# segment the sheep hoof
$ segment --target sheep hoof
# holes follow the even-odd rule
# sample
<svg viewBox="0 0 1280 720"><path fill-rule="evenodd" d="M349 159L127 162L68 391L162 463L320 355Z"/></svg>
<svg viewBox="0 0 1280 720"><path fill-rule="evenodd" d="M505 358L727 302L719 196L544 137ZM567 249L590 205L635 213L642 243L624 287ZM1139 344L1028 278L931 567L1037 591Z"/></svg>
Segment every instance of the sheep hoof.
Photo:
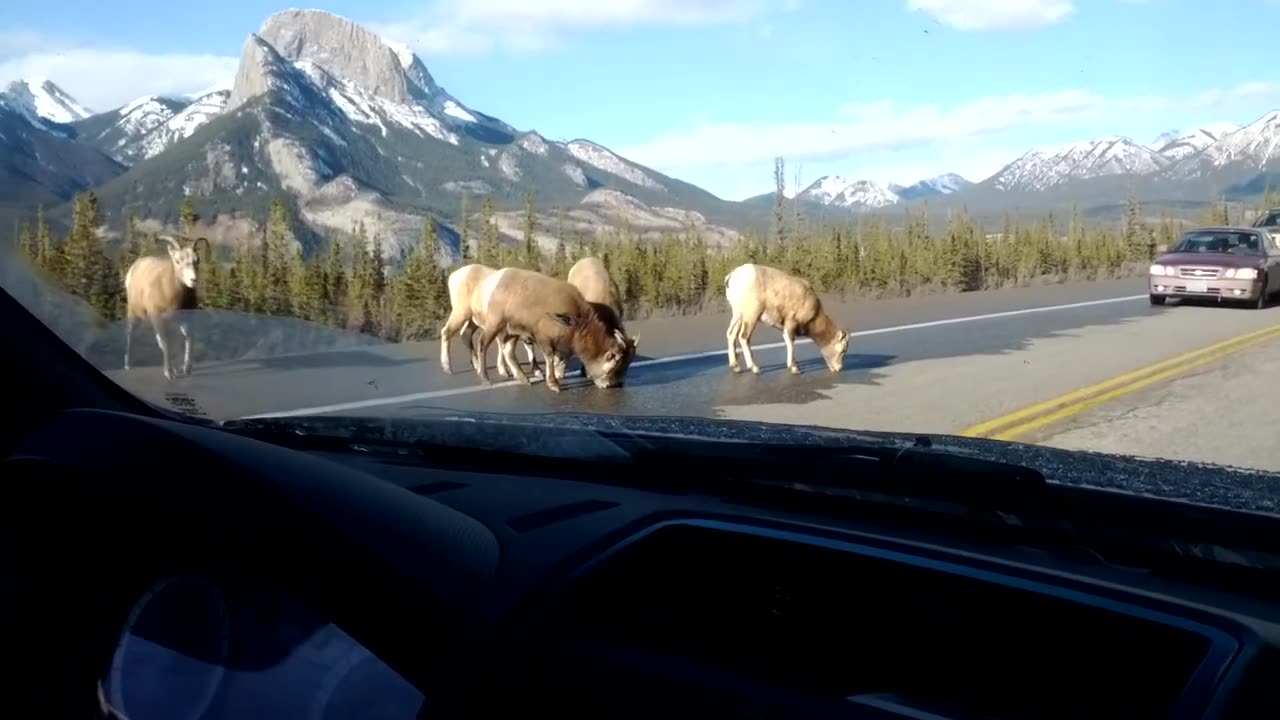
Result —
<svg viewBox="0 0 1280 720"><path fill-rule="evenodd" d="M548 389L554 392L558 393L562 391L561 385L557 384L548 383L547 385Z"/></svg>
<svg viewBox="0 0 1280 720"><path fill-rule="evenodd" d="M761 373L761 369L757 366L752 366L750 371L754 374L758 374L757 375Z"/></svg>
<svg viewBox="0 0 1280 720"><path fill-rule="evenodd" d="M443 373L448 374L452 374L453 372L450 366L444 365L442 365L442 369Z"/></svg>
<svg viewBox="0 0 1280 720"><path fill-rule="evenodd" d="M737 374L741 372L741 367L737 365L730 365L730 369L732 373Z"/></svg>
<svg viewBox="0 0 1280 720"><path fill-rule="evenodd" d="M797 366L790 366L789 370L791 374L796 375L801 374L801 369Z"/></svg>

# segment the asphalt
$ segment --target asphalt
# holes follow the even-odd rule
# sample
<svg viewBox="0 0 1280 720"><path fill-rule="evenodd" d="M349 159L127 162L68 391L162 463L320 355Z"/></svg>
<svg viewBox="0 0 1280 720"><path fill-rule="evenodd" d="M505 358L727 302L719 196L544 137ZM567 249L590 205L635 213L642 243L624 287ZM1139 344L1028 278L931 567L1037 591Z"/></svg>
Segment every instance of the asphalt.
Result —
<svg viewBox="0 0 1280 720"><path fill-rule="evenodd" d="M1274 340L1239 352L1164 383L1097 407L1029 437L1025 440L1052 447L1219 464L1275 472L1280 471L1280 444L1276 440L1276 418L1280 410L1280 341Z"/></svg>
<svg viewBox="0 0 1280 720"><path fill-rule="evenodd" d="M778 422L868 430L946 433L1240 334L1280 323L1280 306L1259 310L1212 306L1149 306L1142 278L974 293L828 304L834 314L854 335L843 373L829 373L811 343L797 346L802 375L786 373L780 333L763 327L752 340L763 374L732 374L727 367L724 333L728 318L720 313L629 322L627 331L639 337L639 354L622 388L601 391L574 377L555 395L539 381L526 387L491 374L495 384L483 387L470 368L462 342L453 345L453 375L441 372L436 342L350 346L323 352L279 354L229 361L197 361L192 376L166 381L161 375L154 343L142 334L136 340L134 369L103 368L107 374L138 395L162 407L221 420L244 417L325 414L403 417L453 410L523 413L597 413L639 416L686 416ZM1117 437L1084 417L1055 439L1079 448L1169 456L1181 450L1190 460L1218 457L1237 464L1248 459L1227 447L1211 450L1211 441L1183 443L1175 437L1146 445L1116 445ZM1210 415L1188 415L1182 432L1198 438L1195 423L1218 423L1241 414L1225 409ZM1250 414L1265 427L1268 410L1262 406Z"/></svg>

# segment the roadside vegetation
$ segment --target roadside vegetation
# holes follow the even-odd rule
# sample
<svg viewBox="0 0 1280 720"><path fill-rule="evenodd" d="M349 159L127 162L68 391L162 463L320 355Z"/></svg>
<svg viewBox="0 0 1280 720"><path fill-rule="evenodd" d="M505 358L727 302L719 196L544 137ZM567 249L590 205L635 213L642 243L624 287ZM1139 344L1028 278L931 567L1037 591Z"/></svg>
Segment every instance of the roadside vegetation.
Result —
<svg viewBox="0 0 1280 720"><path fill-rule="evenodd" d="M1078 211L1068 217L1006 218L999 227L983 227L965 214L954 214L944 225L930 224L923 214L909 214L899 222L853 216L847 225L809 223L778 191L770 231L747 236L733 247L708 247L693 230L668 234L657 242L637 240L624 231L596 238L561 233L553 253L544 253L535 243L536 206L532 195L527 199L523 242L503 243L492 220L493 206L486 202L478 218L462 228L463 257L447 266L434 219L426 220L422 241L404 258L384 258L380 242L359 224L348 233L329 237L327 247L306 259L294 241L286 205L278 199L271 206L262 239L235 249L216 247L217 259L202 257L199 293L201 307L296 318L400 342L434 338L448 313L447 274L467 262L535 269L563 278L574 261L589 254L602 256L623 294L629 317L689 314L724 308L723 277L744 261L767 263L804 277L823 295L852 298L974 291L1037 284L1119 277L1142 273L1160 246L1175 242L1182 223L1171 218L1151 222L1130 199L1124 222L1117 225L1086 225ZM160 252L153 236L140 232L133 217L123 229L123 242L110 245L103 239L102 213L92 192L76 197L73 227L66 237L53 238L41 212L17 229L16 245L47 279L87 302L105 322L124 316L123 275L136 256ZM199 218L196 202L187 197L180 209L180 233L193 235ZM1226 204L1210 206L1194 223L1246 222L1252 218L1229 217ZM1280 195L1269 193L1263 204L1280 205ZM775 178L781 184L781 163Z"/></svg>

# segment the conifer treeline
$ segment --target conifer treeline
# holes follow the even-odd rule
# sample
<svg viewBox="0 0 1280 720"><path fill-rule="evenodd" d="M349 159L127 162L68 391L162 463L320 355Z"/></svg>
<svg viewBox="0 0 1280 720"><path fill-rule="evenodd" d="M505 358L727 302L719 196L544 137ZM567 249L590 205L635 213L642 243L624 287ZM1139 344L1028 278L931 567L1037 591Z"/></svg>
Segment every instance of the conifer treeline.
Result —
<svg viewBox="0 0 1280 720"><path fill-rule="evenodd" d="M769 233L747 236L731 247L709 247L693 228L645 242L622 230L596 237L560 232L554 251L545 254L534 239L539 232L533 196L526 200L523 243L501 244L491 202L484 202L477 234L467 222L461 230L463 258L444 268L437 258L445 257L434 219L425 221L422 240L404 258L385 258L381 240L359 223L348 233L330 235L327 246L306 259L292 238L290 213L279 199L272 203L262 237L201 259L200 298L203 307L296 318L400 341L434 338L449 311L447 272L466 262L533 268L563 279L574 261L590 254L603 257L624 298L629 318L651 314L686 314L723 306L723 276L742 262L766 262L807 278L820 292L848 296L984 290L1024 284L1041 277L1058 280L1114 277L1145 268L1159 245L1175 242L1179 231L1175 220L1145 223L1136 202L1129 201L1124 222L1117 227L1086 226L1077 212L1062 220L1051 215L1030 223L1006 216L1000 228L984 228L962 212L940 225L930 224L923 212L909 215L901 227L870 217L854 227L822 226L778 215ZM49 278L92 306L106 321L124 316L123 274L135 257L160 252L154 236L141 232L134 217L129 217L120 244L103 241L103 219L96 197L90 191L75 198L73 227L65 238L53 238L41 212L18 229L17 245ZM179 232L193 237L200 215L189 197L180 208ZM1227 223L1228 207L1224 204L1212 206L1195 220L1202 224Z"/></svg>

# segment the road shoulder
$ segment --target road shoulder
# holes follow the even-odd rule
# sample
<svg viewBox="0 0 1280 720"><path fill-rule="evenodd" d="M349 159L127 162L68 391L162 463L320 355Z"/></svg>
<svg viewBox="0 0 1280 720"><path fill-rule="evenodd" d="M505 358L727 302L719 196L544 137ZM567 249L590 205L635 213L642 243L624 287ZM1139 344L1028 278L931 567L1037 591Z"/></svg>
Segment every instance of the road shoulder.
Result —
<svg viewBox="0 0 1280 720"><path fill-rule="evenodd" d="M1272 471L1280 470L1280 427L1273 421L1280 398L1280 338L1256 345L1164 383L1143 389L1117 401L1093 408L1059 424L1030 435L1022 441L1054 447L1212 463Z"/></svg>

